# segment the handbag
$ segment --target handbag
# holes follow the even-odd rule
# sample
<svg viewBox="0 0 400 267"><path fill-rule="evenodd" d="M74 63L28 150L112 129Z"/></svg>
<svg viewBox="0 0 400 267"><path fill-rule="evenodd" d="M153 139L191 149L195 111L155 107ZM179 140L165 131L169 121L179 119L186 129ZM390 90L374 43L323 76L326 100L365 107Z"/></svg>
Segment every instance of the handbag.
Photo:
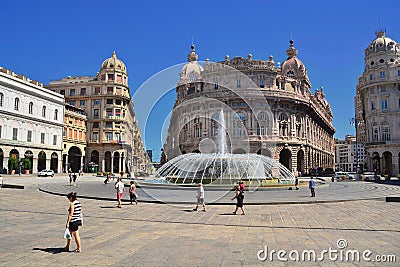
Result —
<svg viewBox="0 0 400 267"><path fill-rule="evenodd" d="M70 229L66 228L64 234L64 238L67 239L71 239L71 235L69 230Z"/></svg>

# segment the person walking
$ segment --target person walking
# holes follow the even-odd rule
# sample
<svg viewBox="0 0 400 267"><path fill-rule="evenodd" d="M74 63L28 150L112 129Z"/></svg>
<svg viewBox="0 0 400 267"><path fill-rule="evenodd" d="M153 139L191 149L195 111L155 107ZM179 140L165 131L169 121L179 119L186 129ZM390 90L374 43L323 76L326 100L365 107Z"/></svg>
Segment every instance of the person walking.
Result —
<svg viewBox="0 0 400 267"><path fill-rule="evenodd" d="M204 190L202 183L198 183L199 188L198 186L197 197L197 204L195 208L192 210L196 211L198 210L198 206L201 204L205 213L206 209L206 206L204 200L205 199Z"/></svg>
<svg viewBox="0 0 400 267"><path fill-rule="evenodd" d="M244 194L245 186L245 185L243 181L241 179L238 184L239 184L241 192L242 190L243 192Z"/></svg>
<svg viewBox="0 0 400 267"><path fill-rule="evenodd" d="M73 178L72 175L72 170L70 167L68 171L69 176L70 186L72 186L72 182Z"/></svg>
<svg viewBox="0 0 400 267"><path fill-rule="evenodd" d="M299 190L298 183L299 185L299 181L298 177L295 177L295 189L298 190Z"/></svg>
<svg viewBox="0 0 400 267"><path fill-rule="evenodd" d="M66 224L66 228L68 228L72 236L74 237L77 247L75 251L77 253L81 252L81 242L79 234L79 226L82 226L83 221L82 212L82 208L80 202L78 201L76 195L77 195L76 191L75 193L72 192L67 195L68 200L70 201L69 206L68 212L69 212ZM65 246L65 251L69 251L72 238L68 238L67 241L66 248Z"/></svg>
<svg viewBox="0 0 400 267"><path fill-rule="evenodd" d="M315 181L311 175L311 179L309 181L309 188L311 192L311 197L315 197Z"/></svg>
<svg viewBox="0 0 400 267"><path fill-rule="evenodd" d="M137 196L136 187L133 180L132 182L131 180L130 185L129 191L130 195L130 200L132 205L134 201L135 202L137 206L138 202L137 201Z"/></svg>
<svg viewBox="0 0 400 267"><path fill-rule="evenodd" d="M243 192L240 188L240 186L236 186L235 189L235 195L232 199L232 200L236 199L237 200L235 212L234 210L233 215L234 213L235 215L239 207L240 209L241 207L242 213L241 215L245 215L245 213L243 207L244 196Z"/></svg>
<svg viewBox="0 0 400 267"><path fill-rule="evenodd" d="M73 180L75 188L77 184L77 178L78 180L77 175L74 171L73 176Z"/></svg>
<svg viewBox="0 0 400 267"><path fill-rule="evenodd" d="M120 177L119 178L118 176L117 181L115 184L115 189L117 190L117 194L118 208L122 208L121 204L122 194L122 193L126 194L125 187Z"/></svg>

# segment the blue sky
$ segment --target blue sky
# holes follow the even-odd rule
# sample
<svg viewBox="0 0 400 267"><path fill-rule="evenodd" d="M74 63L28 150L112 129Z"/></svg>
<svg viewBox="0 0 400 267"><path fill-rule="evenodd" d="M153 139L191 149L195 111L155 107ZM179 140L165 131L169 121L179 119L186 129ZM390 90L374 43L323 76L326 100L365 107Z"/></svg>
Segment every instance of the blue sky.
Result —
<svg viewBox="0 0 400 267"><path fill-rule="evenodd" d="M362 74L364 67L364 50L375 37L375 31L384 27L389 37L400 43L400 18L396 11L400 6L397 2L387 3L372 1L254 1L129 1L125 0L115 1L3 1L0 6L1 21L0 56L0 65L46 84L53 80L68 76L96 75L104 59L108 58L114 50L127 67L132 95L140 88L150 95L155 90L147 80L165 68L186 62L193 36L199 60L221 61L227 53L231 56L247 56L250 52L255 59L267 59L270 54L280 63L287 58L285 52L289 45L291 35L300 58L306 66L314 90L322 85L333 110L334 118L333 123L337 130L335 137L342 138L347 134L354 134L354 127L349 124L349 118L354 116L353 99L358 76ZM173 105L175 96L173 90L158 102L148 118L143 114L139 104L134 104L147 149L153 149L156 159L160 156L161 140L161 128ZM169 69L167 81L164 89L173 89L173 83L178 79L180 65Z"/></svg>

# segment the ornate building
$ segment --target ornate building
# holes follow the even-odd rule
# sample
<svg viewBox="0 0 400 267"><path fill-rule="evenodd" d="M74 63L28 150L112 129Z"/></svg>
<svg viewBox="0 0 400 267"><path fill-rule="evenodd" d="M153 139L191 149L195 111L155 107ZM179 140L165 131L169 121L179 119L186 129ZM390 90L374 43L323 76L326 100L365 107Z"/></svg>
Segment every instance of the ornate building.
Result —
<svg viewBox="0 0 400 267"><path fill-rule="evenodd" d="M280 66L276 66L272 56L267 60L255 60L250 53L247 58L226 56L224 61L213 63L207 59L202 67L197 61L198 57L193 46L188 58L188 63L183 67L176 90L177 96L162 157L164 161L185 153L194 152L221 152L217 149L221 130L227 135L227 151L231 153L256 153L269 156L279 161L291 170L307 173L314 167L334 167L334 142L333 135L336 131L332 125L332 113L322 88L316 90L314 94L310 90L311 86L305 66L297 56L298 52L290 40L290 47L286 52L288 57ZM222 129L222 115L225 122L226 128Z"/></svg>
<svg viewBox="0 0 400 267"><path fill-rule="evenodd" d="M367 154L367 160L368 170L377 172L382 174L399 175L400 157L400 45L386 35L386 31L378 31L375 38L368 46L365 50L365 68L363 73L358 79L358 83L356 87L355 105L357 137L358 141L364 144Z"/></svg>
<svg viewBox="0 0 400 267"><path fill-rule="evenodd" d="M10 157L22 162L22 159L27 159L31 162L29 171L35 173L44 169L52 169L56 173L62 170L61 162L62 148L62 135L64 111L64 97L45 88L40 82L32 80L25 76L15 74L13 71L0 67L0 169L7 168Z"/></svg>
<svg viewBox="0 0 400 267"><path fill-rule="evenodd" d="M146 152L140 136L140 132L138 127L128 84L128 76L125 64L117 57L114 51L111 57L107 59L102 63L99 73L94 77L69 77L56 81L52 81L46 87L65 96L65 100L69 105L78 107L86 111L87 117L87 137L86 165L90 163L99 165L99 171L120 173L118 172L146 172L148 165L149 165ZM82 155L83 151L76 151Z"/></svg>
<svg viewBox="0 0 400 267"><path fill-rule="evenodd" d="M77 172L82 169L85 170L81 167L85 165L86 139L86 134L87 130L86 125L87 117L84 110L68 104L65 105L64 121L63 140L63 169L65 173L71 168L72 172Z"/></svg>

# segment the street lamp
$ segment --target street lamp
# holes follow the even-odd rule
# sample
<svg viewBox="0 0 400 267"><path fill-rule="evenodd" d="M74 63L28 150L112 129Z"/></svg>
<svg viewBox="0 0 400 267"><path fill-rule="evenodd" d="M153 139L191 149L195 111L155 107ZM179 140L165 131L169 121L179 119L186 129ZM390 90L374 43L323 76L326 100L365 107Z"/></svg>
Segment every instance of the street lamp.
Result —
<svg viewBox="0 0 400 267"><path fill-rule="evenodd" d="M357 169L356 171L358 175L357 179L358 178L359 178L361 171L360 165L359 162L358 144L357 126L362 124L362 122L357 121L357 118L353 117L349 119L350 123L350 125L354 125L355 126L356 134L356 147L355 151L356 155L356 165Z"/></svg>

